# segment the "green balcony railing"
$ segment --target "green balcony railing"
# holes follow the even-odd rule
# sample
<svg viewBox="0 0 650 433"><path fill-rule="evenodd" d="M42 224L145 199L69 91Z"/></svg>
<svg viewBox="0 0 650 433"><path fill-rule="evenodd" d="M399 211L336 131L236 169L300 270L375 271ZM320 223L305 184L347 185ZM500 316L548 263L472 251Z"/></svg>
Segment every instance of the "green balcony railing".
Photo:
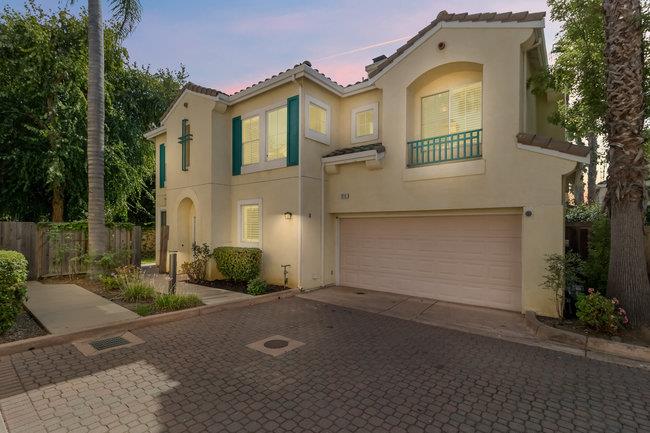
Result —
<svg viewBox="0 0 650 433"><path fill-rule="evenodd" d="M408 150L408 167L413 167L436 163L478 158L482 156L482 129L477 129L448 135L429 138L407 142Z"/></svg>

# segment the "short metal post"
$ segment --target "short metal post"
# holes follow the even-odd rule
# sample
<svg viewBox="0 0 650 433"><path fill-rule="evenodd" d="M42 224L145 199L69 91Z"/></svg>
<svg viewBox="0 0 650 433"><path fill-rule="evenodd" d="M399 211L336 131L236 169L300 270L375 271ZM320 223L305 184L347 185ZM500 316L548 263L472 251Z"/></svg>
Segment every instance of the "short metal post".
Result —
<svg viewBox="0 0 650 433"><path fill-rule="evenodd" d="M170 273L169 288L168 290L169 294L176 294L177 272L177 251L170 251Z"/></svg>
<svg viewBox="0 0 650 433"><path fill-rule="evenodd" d="M281 265L281 266L283 269L284 278L284 282L283 286L286 290L288 283L288 269L286 269L292 265L287 264L285 265Z"/></svg>

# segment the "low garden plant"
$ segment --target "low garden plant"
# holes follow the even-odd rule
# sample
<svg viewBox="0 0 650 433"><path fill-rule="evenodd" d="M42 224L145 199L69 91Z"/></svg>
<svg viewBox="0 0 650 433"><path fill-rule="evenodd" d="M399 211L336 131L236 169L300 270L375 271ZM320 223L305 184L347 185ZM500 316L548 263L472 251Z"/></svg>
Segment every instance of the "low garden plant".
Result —
<svg viewBox="0 0 650 433"><path fill-rule="evenodd" d="M578 320L588 327L597 331L612 335L616 334L626 326L629 322L626 312L622 307L616 298L608 298L592 288L589 288L587 294L582 293L578 295L578 299L576 304Z"/></svg>
<svg viewBox="0 0 650 433"><path fill-rule="evenodd" d="M124 301L129 302L140 302L149 301L155 298L156 294L154 287L147 283L140 281L130 283L121 289L121 296Z"/></svg>
<svg viewBox="0 0 650 433"><path fill-rule="evenodd" d="M572 289L581 282L581 275L583 263L579 255L572 253L556 254L547 255L547 265L542 286L552 292L552 296L556 306L556 312L559 317L563 317L564 309L564 300L566 289Z"/></svg>
<svg viewBox="0 0 650 433"><path fill-rule="evenodd" d="M106 290L112 291L116 291L121 289L121 284L117 277L113 274L109 275L99 275L99 281Z"/></svg>
<svg viewBox="0 0 650 433"><path fill-rule="evenodd" d="M25 257L21 253L14 251L4 251L0 250L0 334L2 334L11 328L15 322L17 316L22 310L22 304L26 298L26 282L28 271L28 263Z"/></svg>
<svg viewBox="0 0 650 433"><path fill-rule="evenodd" d="M261 295L267 292L268 286L267 282L261 278L257 277L252 280L248 283L246 292L251 295Z"/></svg>
<svg viewBox="0 0 650 433"><path fill-rule="evenodd" d="M183 263L181 266L181 273L187 274L190 281L201 281L205 280L208 263L212 256L209 245L205 243L200 246L195 244L192 247L192 261Z"/></svg>
<svg viewBox="0 0 650 433"><path fill-rule="evenodd" d="M158 312L167 312L180 310L199 306L203 304L197 295L191 294L161 294L156 297L153 304L153 308Z"/></svg>
<svg viewBox="0 0 650 433"><path fill-rule="evenodd" d="M260 275L262 256L262 250L258 248L224 247L219 247L214 250L213 256L218 269L225 278L235 281L248 282L254 279Z"/></svg>

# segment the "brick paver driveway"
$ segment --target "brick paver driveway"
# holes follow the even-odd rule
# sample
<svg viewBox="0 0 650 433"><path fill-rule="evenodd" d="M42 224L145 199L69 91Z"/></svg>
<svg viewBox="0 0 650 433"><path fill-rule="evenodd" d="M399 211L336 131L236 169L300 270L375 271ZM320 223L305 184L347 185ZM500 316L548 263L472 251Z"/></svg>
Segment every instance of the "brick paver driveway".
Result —
<svg viewBox="0 0 650 433"><path fill-rule="evenodd" d="M508 431L585 432L650 431L650 372L566 355L564 354L305 300L294 298L237 310L228 311L135 331L146 343L86 358L72 345L60 346L12 357L4 373L0 372L0 401L10 432L60 431L166 432L189 431L295 431L417 432L428 431ZM277 358L246 348L246 344L277 334L300 341L306 344ZM20 381L12 385L13 368Z"/></svg>

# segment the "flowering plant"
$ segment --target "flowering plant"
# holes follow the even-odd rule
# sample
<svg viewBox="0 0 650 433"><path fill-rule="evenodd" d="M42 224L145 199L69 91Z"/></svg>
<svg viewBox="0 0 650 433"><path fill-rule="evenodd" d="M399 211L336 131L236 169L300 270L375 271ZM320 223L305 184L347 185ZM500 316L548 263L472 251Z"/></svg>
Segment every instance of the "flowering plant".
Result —
<svg viewBox="0 0 650 433"><path fill-rule="evenodd" d="M577 310L577 316L580 321L590 328L613 335L619 332L625 326L630 322L625 311L617 298L609 298L589 287L587 294L579 294L576 304Z"/></svg>

